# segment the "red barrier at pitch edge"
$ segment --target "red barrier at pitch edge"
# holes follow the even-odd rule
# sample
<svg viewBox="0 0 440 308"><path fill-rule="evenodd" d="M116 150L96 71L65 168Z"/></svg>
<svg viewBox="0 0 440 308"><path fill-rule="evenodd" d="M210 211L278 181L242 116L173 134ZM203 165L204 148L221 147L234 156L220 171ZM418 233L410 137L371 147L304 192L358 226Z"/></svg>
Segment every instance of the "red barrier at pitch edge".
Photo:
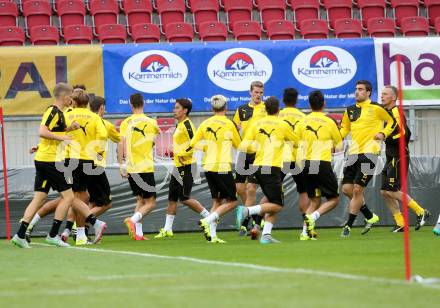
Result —
<svg viewBox="0 0 440 308"><path fill-rule="evenodd" d="M3 170L4 186L5 206L6 228L7 239L10 240L11 236L10 231L10 223L9 208L8 187L8 183L6 159L5 141L4 126L3 110L0 106L0 119L2 150L2 156Z"/></svg>

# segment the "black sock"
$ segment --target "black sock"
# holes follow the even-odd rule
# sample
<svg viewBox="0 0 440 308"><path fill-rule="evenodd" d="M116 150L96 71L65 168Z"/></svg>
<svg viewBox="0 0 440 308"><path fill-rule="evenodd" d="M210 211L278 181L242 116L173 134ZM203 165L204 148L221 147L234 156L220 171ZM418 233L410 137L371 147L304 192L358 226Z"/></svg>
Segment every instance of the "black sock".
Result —
<svg viewBox="0 0 440 308"><path fill-rule="evenodd" d="M306 219L306 213L302 213L301 215L302 215L304 222Z"/></svg>
<svg viewBox="0 0 440 308"><path fill-rule="evenodd" d="M70 231L72 231L72 230L74 223L73 221L66 221L66 226L64 227Z"/></svg>
<svg viewBox="0 0 440 308"><path fill-rule="evenodd" d="M360 209L360 210L367 220L371 219L373 216L372 212L370 210L365 203Z"/></svg>
<svg viewBox="0 0 440 308"><path fill-rule="evenodd" d="M348 220L346 224L346 226L349 226L351 228L357 216L358 215L352 214L350 212Z"/></svg>
<svg viewBox="0 0 440 308"><path fill-rule="evenodd" d="M25 237L26 231L29 225L30 224L24 221L21 221L21 223L18 231L17 234L19 238L24 239Z"/></svg>
<svg viewBox="0 0 440 308"><path fill-rule="evenodd" d="M255 223L255 225L257 225L261 227L262 216L255 214L256 215L252 215L252 217Z"/></svg>
<svg viewBox="0 0 440 308"><path fill-rule="evenodd" d="M87 225L85 225L85 234L88 238L89 232L89 226Z"/></svg>
<svg viewBox="0 0 440 308"><path fill-rule="evenodd" d="M90 214L86 219L86 221L85 219L86 223L91 223L89 224L93 225L95 224L97 219L95 215L94 214Z"/></svg>
<svg viewBox="0 0 440 308"><path fill-rule="evenodd" d="M244 219L242 222L241 226L243 226L247 228L248 228L249 220L250 222L250 218L249 216L245 218Z"/></svg>
<svg viewBox="0 0 440 308"><path fill-rule="evenodd" d="M62 221L54 219L53 222L52 227L49 233L49 236L53 238L54 237L58 235L60 227L61 227Z"/></svg>

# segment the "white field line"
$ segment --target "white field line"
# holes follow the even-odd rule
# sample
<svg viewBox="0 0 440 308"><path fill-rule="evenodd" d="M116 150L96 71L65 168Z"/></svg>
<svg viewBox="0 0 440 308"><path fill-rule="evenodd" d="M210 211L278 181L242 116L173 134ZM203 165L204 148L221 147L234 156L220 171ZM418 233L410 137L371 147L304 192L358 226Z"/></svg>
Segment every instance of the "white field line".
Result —
<svg viewBox="0 0 440 308"><path fill-rule="evenodd" d="M409 283L404 280L384 278L382 277L374 277L341 273L335 272L330 272L318 270L299 268L283 268L247 263L231 262L211 260L182 256L173 256L161 255L128 251L111 250L107 249L90 248L76 247L72 246L67 249L79 250L91 252L115 254L148 258L185 261L192 263L211 265L216 265L228 267L242 268L261 271L279 273L305 274L306 275L334 278L345 280L360 281L373 282L385 284L405 285L412 286L416 285L440 290L440 285L432 284L432 282L438 282L437 278L427 279L425 280L429 283L423 283L423 280L418 282L417 284ZM47 246L51 245L35 243L34 245Z"/></svg>

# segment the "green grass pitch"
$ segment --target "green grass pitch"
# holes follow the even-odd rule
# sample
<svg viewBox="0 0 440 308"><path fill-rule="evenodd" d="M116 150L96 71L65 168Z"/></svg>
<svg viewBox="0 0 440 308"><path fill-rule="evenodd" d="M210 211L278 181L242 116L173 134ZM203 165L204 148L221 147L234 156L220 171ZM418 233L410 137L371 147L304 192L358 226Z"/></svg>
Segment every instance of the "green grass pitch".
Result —
<svg viewBox="0 0 440 308"><path fill-rule="evenodd" d="M0 307L107 307L308 307L435 307L440 301L440 280L428 284L404 283L403 234L391 234L388 228L375 228L366 236L360 236L360 229L353 229L351 237L347 239L339 238L339 229L319 229L319 240L303 242L298 241L299 230L275 230L273 235L284 243L273 245L262 245L247 238L239 237L236 232L219 232L219 236L227 240L228 244L211 244L204 241L201 233L176 233L175 238L140 242L130 241L127 236L104 236L102 244L71 249L33 245L32 249L18 249L3 239L0 243ZM431 227L427 226L418 232L411 231L412 273L427 278L440 278L440 237L435 237L431 232ZM42 238L34 239L33 243L43 243Z"/></svg>

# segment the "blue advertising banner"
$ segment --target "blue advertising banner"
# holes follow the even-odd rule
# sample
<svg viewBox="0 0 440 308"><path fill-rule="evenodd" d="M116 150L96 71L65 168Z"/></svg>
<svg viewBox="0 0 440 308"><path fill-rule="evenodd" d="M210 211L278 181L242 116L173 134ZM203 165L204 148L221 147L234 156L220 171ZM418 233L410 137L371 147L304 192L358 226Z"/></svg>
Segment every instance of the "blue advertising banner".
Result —
<svg viewBox="0 0 440 308"><path fill-rule="evenodd" d="M353 104L355 83L360 79L370 80L374 88L372 99L377 101L376 78L376 67L373 39L321 40L277 41L198 43L104 45L103 52L105 94L107 102L107 113L130 113L129 96L137 91L144 94L146 105L145 112L171 112L177 98L186 97L193 100L193 111L210 111L209 99L212 95L221 94L229 99L228 109L232 110L249 101L249 85L255 79L265 83L265 96L276 96L282 98L283 88L294 87L299 91L299 107L307 108L307 96L309 92L318 89L322 90L326 97L327 107L343 107Z"/></svg>

